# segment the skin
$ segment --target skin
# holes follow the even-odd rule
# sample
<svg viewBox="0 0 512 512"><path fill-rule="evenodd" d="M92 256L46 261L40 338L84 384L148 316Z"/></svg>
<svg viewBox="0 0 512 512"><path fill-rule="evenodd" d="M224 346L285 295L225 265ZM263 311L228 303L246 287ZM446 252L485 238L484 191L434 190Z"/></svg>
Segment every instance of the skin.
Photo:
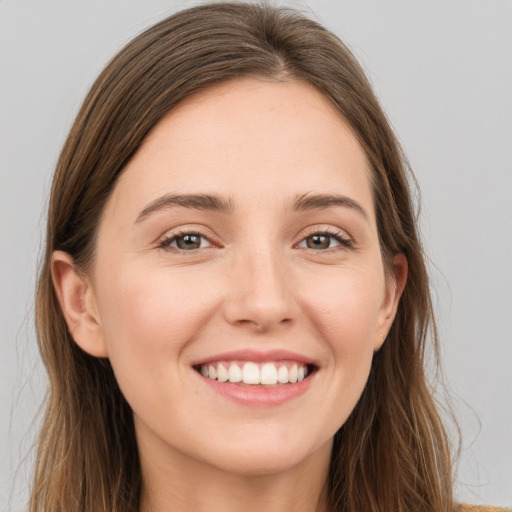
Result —
<svg viewBox="0 0 512 512"><path fill-rule="evenodd" d="M54 283L70 330L76 342L89 354L110 359L121 389L133 409L144 480L142 511L220 510L225 511L309 511L326 509L322 491L327 474L333 436L354 408L366 383L373 354L382 345L394 318L407 273L405 257L396 255L392 268L385 270L379 245L367 158L350 128L321 93L308 84L296 81L274 82L249 77L221 84L184 101L154 128L122 174L104 210L98 233L96 258L87 276L77 272L69 255L57 251L53 258ZM191 363L222 352L242 349L262 350L287 349L311 358L318 366L305 393L280 405L262 407L241 404L211 391ZM215 194L230 202L231 210L223 212L171 205L140 216L144 209L166 194ZM306 194L337 194L348 198L361 208L341 204L295 211L293 200ZM175 236L200 232L200 248L180 251ZM310 246L315 232L328 247ZM350 247L330 236L350 241Z"/></svg>

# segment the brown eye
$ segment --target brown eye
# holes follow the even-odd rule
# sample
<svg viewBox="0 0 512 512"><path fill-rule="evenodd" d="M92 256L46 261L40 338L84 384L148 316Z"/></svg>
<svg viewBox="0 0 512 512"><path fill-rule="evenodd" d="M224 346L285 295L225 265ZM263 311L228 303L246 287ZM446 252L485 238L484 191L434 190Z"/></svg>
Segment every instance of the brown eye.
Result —
<svg viewBox="0 0 512 512"><path fill-rule="evenodd" d="M353 245L351 239L346 237L341 233L318 232L310 235L302 240L297 246L300 247L310 249L316 251L323 251L328 249L332 249L337 247L342 248L352 248Z"/></svg>
<svg viewBox="0 0 512 512"><path fill-rule="evenodd" d="M184 233L173 236L171 239L163 242L162 247L170 249L174 248L183 251L192 251L206 247L211 245L207 238L199 234L195 233Z"/></svg>
<svg viewBox="0 0 512 512"><path fill-rule="evenodd" d="M178 248L184 250L192 250L200 248L201 244L201 236L193 234L189 234L176 238L176 243Z"/></svg>
<svg viewBox="0 0 512 512"><path fill-rule="evenodd" d="M306 238L306 246L311 249L321 249L319 250L330 248L332 240L332 236L327 235L323 234L316 234Z"/></svg>

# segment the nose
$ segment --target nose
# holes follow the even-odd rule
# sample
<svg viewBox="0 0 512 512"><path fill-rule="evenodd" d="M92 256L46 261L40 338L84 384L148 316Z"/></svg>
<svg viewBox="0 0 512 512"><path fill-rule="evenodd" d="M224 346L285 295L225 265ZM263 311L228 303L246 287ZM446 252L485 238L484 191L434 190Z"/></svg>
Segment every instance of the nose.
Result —
<svg viewBox="0 0 512 512"><path fill-rule="evenodd" d="M225 319L232 325L241 326L258 333L267 332L293 323L296 318L298 307L293 289L294 285L290 270L283 258L276 254L277 251L266 250L254 253L241 255L233 266L229 276L230 282L228 286L229 291L225 301L224 312Z"/></svg>

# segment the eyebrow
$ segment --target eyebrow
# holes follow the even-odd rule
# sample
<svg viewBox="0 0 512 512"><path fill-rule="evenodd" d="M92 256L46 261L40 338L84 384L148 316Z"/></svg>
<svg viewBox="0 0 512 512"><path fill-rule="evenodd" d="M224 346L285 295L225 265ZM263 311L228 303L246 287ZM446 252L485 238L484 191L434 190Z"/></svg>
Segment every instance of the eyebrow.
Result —
<svg viewBox="0 0 512 512"><path fill-rule="evenodd" d="M234 209L234 204L231 198L227 198L214 194L167 194L153 201L140 212L136 220L136 224L153 213L174 206L224 213L233 213ZM368 220L368 215L362 206L354 200L345 196L334 194L317 194L308 193L297 196L293 202L292 209L295 211L304 211L328 208L334 206L341 206L351 208Z"/></svg>
<svg viewBox="0 0 512 512"><path fill-rule="evenodd" d="M351 198L342 195L332 194L318 194L306 193L296 197L293 203L293 209L296 211L304 211L328 208L334 206L343 206L354 210L363 216L367 220L369 220L368 214L360 204Z"/></svg>
<svg viewBox="0 0 512 512"><path fill-rule="evenodd" d="M233 201L214 194L166 194L152 202L141 211L137 217L136 224L154 212L170 207L177 206L201 210L212 211L224 213L232 213L234 208Z"/></svg>

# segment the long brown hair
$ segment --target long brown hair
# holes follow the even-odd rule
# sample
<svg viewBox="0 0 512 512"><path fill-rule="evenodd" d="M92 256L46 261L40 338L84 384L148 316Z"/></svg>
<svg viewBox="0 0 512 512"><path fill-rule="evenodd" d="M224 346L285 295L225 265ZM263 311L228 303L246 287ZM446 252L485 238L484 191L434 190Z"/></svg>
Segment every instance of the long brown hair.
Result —
<svg viewBox="0 0 512 512"><path fill-rule="evenodd" d="M381 249L388 266L394 254L403 253L408 261L408 281L393 325L381 350L375 354L367 386L351 416L334 437L328 487L330 508L334 511L369 512L440 512L452 509L452 481L448 442L424 373L427 337L437 354L437 341L426 269L408 183L408 166L398 142L360 66L342 42L322 26L292 10L247 3L215 3L186 9L156 24L130 42L107 66L90 90L68 136L56 168L49 206L46 249L39 277L36 302L36 326L41 354L49 376L49 391L40 438L30 512L138 512L142 482L132 414L118 386L108 359L95 358L78 349L67 328L52 285L50 263L53 250L65 250L85 272L94 257L95 237L102 210L121 172L151 129L181 100L218 82L242 76L263 76L273 80L300 79L313 85L325 94L349 123L371 162L374 199Z"/></svg>

